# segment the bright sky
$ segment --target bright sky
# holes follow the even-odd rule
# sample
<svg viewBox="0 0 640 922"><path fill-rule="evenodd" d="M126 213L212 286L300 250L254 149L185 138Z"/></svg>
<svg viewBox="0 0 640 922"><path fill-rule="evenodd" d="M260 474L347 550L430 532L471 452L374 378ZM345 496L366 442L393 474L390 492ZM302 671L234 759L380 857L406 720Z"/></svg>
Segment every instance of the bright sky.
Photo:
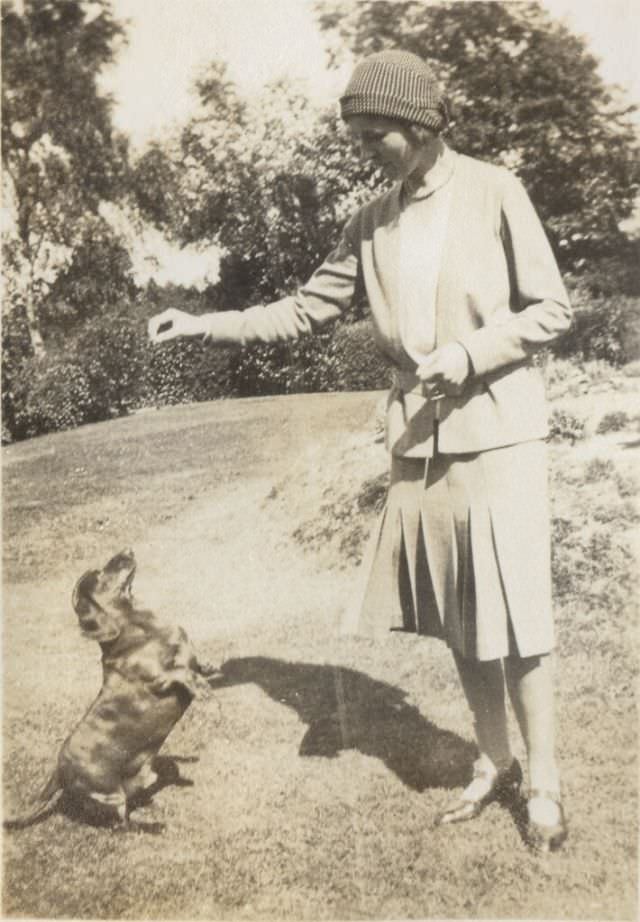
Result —
<svg viewBox="0 0 640 922"><path fill-rule="evenodd" d="M168 124L185 119L193 104L191 87L199 69L214 58L226 61L233 79L243 92L250 93L284 73L308 80L310 95L323 99L337 96L340 90L335 77L328 78L321 38L315 27L307 0L113 0L116 16L130 22L129 46L121 51L115 70L107 77L107 86L115 95L118 105L114 114L117 125L129 134L135 147Z"/></svg>
<svg viewBox="0 0 640 922"><path fill-rule="evenodd" d="M233 80L248 94L284 73L307 79L310 94L327 103L334 102L343 86L347 75L327 77L322 40L314 24L310 0L113 0L117 18L130 21L129 46L121 51L117 65L104 81L117 100L116 125L129 134L135 147L142 146L152 135L160 135L164 126L185 120L194 102L190 88L199 68L215 57L227 60ZM631 100L640 104L640 4L635 0L543 0L545 6L574 32L586 36L592 51L601 61L601 73L607 82L623 84Z"/></svg>

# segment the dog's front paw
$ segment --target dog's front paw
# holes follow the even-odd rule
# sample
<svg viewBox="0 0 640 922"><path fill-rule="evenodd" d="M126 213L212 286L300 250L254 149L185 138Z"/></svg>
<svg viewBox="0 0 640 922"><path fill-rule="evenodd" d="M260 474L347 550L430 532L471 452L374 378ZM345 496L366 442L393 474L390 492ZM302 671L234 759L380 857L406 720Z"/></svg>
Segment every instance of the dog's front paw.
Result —
<svg viewBox="0 0 640 922"><path fill-rule="evenodd" d="M154 694L161 695L167 694L175 683L175 677L162 676L157 678L151 682L150 686L151 690Z"/></svg>
<svg viewBox="0 0 640 922"><path fill-rule="evenodd" d="M172 671L156 678L151 683L151 689L153 693L160 696L165 695L180 688L186 690L192 697L196 697L196 689L193 681L190 675L184 671Z"/></svg>
<svg viewBox="0 0 640 922"><path fill-rule="evenodd" d="M214 678L222 676L222 672L219 666L214 665L210 662L197 660L194 670L197 674L204 678Z"/></svg>

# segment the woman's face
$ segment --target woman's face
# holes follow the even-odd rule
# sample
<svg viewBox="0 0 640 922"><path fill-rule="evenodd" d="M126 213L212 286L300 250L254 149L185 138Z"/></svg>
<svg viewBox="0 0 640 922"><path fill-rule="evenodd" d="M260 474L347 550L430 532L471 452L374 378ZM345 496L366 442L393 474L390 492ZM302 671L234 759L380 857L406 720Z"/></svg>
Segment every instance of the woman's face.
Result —
<svg viewBox="0 0 640 922"><path fill-rule="evenodd" d="M425 152L425 143L420 144L401 122L379 116L362 115L349 118L348 129L361 157L372 161L383 170L387 177L393 180L404 180L421 165Z"/></svg>

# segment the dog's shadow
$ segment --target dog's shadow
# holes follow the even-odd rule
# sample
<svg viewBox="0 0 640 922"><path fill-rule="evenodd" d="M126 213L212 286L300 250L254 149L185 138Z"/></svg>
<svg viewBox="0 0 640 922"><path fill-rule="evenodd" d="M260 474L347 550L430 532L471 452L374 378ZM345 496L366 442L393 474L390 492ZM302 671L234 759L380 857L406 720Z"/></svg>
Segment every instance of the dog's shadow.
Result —
<svg viewBox="0 0 640 922"><path fill-rule="evenodd" d="M265 657L232 658L223 664L217 678L209 681L212 689L253 682L275 701L293 709L308 728L299 746L300 756L336 757L341 751L354 750L379 759L408 787L419 792L432 787L454 788L468 782L472 760L477 756L476 747L453 732L440 729L406 701L406 692L399 688L374 679L361 672L342 667L289 662Z"/></svg>

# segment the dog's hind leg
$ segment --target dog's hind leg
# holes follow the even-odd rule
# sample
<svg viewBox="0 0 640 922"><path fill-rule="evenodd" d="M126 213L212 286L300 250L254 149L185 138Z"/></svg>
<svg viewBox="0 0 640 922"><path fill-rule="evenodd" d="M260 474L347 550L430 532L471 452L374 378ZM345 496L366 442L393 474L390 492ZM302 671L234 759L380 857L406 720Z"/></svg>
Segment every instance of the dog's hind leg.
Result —
<svg viewBox="0 0 640 922"><path fill-rule="evenodd" d="M127 779L123 782L123 788L128 799L137 794L153 786L158 780L158 774L152 767L150 758L142 766L136 775L131 778Z"/></svg>
<svg viewBox="0 0 640 922"><path fill-rule="evenodd" d="M113 812L115 818L117 818L117 828L124 829L128 827L129 818L128 813L127 797L124 788L120 788L112 793L91 792L90 799L101 805L106 807Z"/></svg>

